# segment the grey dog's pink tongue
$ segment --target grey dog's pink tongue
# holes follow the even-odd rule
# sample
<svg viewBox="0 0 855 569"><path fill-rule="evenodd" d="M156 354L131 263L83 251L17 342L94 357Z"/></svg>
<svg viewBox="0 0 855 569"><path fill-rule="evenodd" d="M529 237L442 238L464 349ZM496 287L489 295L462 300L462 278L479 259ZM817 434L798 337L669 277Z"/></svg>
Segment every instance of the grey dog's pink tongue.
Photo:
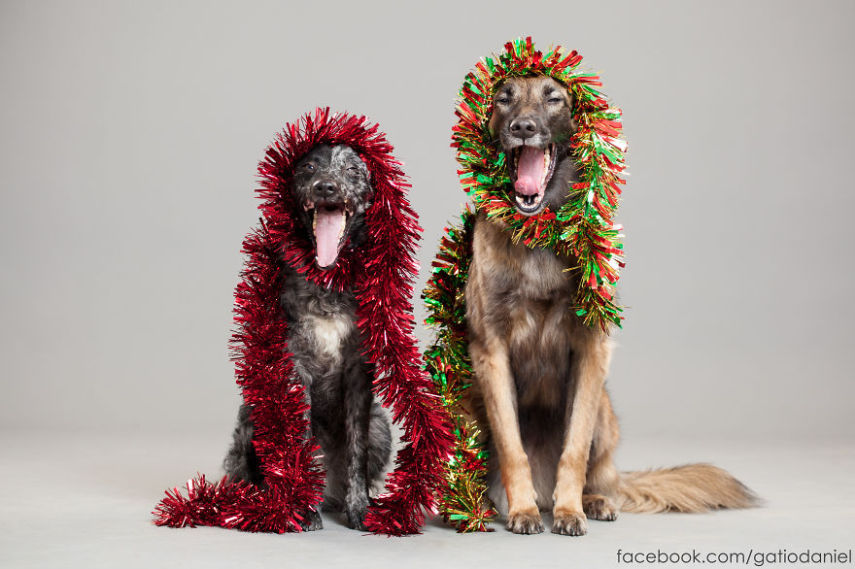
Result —
<svg viewBox="0 0 855 569"><path fill-rule="evenodd" d="M346 221L346 217L344 209L340 209L328 210L324 207L320 207L315 211L314 229L316 245L316 258L318 266L323 267L330 267L335 261L338 254L340 237L342 234Z"/></svg>
<svg viewBox="0 0 855 569"><path fill-rule="evenodd" d="M517 178L514 183L515 190L518 194L527 195L535 195L541 192L540 183L543 178L544 168L544 150L529 146L525 146L521 152L517 168Z"/></svg>

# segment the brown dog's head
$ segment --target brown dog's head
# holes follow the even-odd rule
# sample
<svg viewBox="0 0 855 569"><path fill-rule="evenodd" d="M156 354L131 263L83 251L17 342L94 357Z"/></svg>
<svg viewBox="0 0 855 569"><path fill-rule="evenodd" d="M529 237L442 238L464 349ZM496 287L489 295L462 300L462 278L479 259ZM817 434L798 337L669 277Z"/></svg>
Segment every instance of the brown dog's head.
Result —
<svg viewBox="0 0 855 569"><path fill-rule="evenodd" d="M500 84L494 93L492 114L489 123L491 134L505 152L510 176L513 186L513 201L518 211L525 215L537 215L547 206L556 211L566 199L570 183L578 178L570 150L570 140L576 128L572 114L573 98L567 87L554 79L544 76L511 77Z"/></svg>

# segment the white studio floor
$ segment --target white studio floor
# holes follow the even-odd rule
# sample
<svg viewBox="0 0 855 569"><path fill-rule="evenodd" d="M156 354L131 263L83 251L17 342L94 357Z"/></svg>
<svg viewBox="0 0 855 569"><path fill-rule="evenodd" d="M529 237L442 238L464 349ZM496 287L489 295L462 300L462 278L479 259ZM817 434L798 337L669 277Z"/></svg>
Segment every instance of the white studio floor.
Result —
<svg viewBox="0 0 855 569"><path fill-rule="evenodd" d="M685 552L695 550L701 553L758 552L846 551L855 548L855 443L847 443L624 440L618 458L624 470L708 460L728 469L754 489L766 501L763 507L746 511L725 511L706 514L623 515L615 522L589 522L589 535L579 538L552 535L516 536L504 530L498 522L493 533L460 536L433 519L421 535L398 539L367 535L347 529L337 518L326 516L324 531L281 535L253 534L215 528L175 529L155 527L150 512L167 487L179 485L198 471L220 476L219 462L228 442L223 436L92 435L84 433L20 433L0 432L3 452L0 461L0 567L20 569L33 567L82 568L261 567L293 568L361 567L402 569L412 567L614 567L640 564L618 563L617 552ZM766 566L788 566L771 560ZM755 558L742 566L758 566Z"/></svg>

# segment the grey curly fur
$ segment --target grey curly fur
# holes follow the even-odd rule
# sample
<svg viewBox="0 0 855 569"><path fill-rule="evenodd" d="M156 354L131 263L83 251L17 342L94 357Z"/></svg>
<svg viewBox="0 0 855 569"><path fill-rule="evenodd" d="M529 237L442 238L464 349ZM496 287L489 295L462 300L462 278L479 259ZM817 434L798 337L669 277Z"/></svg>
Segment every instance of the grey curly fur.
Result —
<svg viewBox="0 0 855 569"><path fill-rule="evenodd" d="M369 503L369 489L380 482L391 453L390 423L371 393L373 369L362 354L363 341L356 323L357 301L352 291L337 292L319 287L288 266L283 265L284 281L279 303L288 324L288 347L296 375L305 386L310 410L310 429L306 436L315 436L322 449L321 459L326 471L324 510L343 510L349 527L362 530ZM315 206L332 201L347 204L349 214L345 230L345 238L351 247L359 246L364 240L364 214L371 202L372 192L367 168L352 149L346 146L318 145L296 164L293 188L294 206L307 234L314 239L311 229ZM223 465L228 476L263 486L264 480L252 442L253 428L249 408L245 405L240 408L231 446ZM332 183L336 188L336 195L319 198L316 189L319 182ZM320 514L312 512L304 529L313 530L322 528Z"/></svg>

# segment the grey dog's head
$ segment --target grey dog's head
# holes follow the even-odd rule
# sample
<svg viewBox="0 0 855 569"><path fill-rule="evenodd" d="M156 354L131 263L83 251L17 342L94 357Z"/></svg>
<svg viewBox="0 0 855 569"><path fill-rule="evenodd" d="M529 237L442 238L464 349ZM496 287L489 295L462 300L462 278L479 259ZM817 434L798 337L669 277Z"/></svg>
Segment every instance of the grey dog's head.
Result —
<svg viewBox="0 0 855 569"><path fill-rule="evenodd" d="M554 79L543 76L511 77L499 85L493 96L493 109L489 124L491 134L507 155L508 172L513 184L512 199L518 211L525 215L537 215L547 206L556 211L565 201L569 193L569 184L579 178L571 155L570 142L576 127L573 117L573 97L566 87Z"/></svg>
<svg viewBox="0 0 855 569"><path fill-rule="evenodd" d="M335 263L342 248L349 242L351 246L358 244L364 224L364 212L370 207L373 194L369 170L356 152L350 146L321 144L316 146L299 160L295 166L293 178L293 192L298 204L299 216L315 249L317 266L330 269Z"/></svg>

